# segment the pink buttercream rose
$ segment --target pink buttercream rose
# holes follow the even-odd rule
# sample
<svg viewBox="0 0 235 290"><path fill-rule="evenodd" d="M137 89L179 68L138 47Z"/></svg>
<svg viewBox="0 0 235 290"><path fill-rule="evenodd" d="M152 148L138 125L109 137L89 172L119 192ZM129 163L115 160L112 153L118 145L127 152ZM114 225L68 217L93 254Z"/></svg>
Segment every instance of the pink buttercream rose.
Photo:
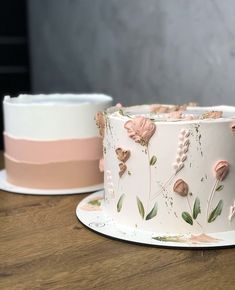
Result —
<svg viewBox="0 0 235 290"><path fill-rule="evenodd" d="M105 126L105 117L103 112L97 112L95 116L95 118L96 124L99 129L100 136L103 138L104 138Z"/></svg>
<svg viewBox="0 0 235 290"><path fill-rule="evenodd" d="M227 161L221 160L223 161L219 161L215 166L214 169L216 177L217 180L222 181L224 180L227 175L228 174L230 165L229 164Z"/></svg>
<svg viewBox="0 0 235 290"><path fill-rule="evenodd" d="M123 107L121 103L117 103L116 106L118 108L122 108Z"/></svg>
<svg viewBox="0 0 235 290"><path fill-rule="evenodd" d="M138 116L140 117L135 117L135 118L125 123L124 128L127 129L128 135L131 138L137 143L139 143L144 146L147 146L149 142L149 141L155 132L156 130L156 125L149 119L142 116Z"/></svg>
<svg viewBox="0 0 235 290"><path fill-rule="evenodd" d="M182 117L182 111L172 111L174 112L170 112L167 116L168 119L181 119Z"/></svg>

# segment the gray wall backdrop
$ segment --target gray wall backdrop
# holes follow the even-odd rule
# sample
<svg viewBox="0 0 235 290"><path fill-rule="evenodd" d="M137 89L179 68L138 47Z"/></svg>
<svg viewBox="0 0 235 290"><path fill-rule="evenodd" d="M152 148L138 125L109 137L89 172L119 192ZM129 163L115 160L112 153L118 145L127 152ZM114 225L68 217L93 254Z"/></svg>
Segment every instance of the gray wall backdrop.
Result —
<svg viewBox="0 0 235 290"><path fill-rule="evenodd" d="M129 104L159 102L170 103L182 103L192 100L204 105L219 104L223 103L235 105L235 0L227 0L108 0L29 0L29 21L31 44L31 55L34 92L102 92L115 96L115 101Z"/></svg>

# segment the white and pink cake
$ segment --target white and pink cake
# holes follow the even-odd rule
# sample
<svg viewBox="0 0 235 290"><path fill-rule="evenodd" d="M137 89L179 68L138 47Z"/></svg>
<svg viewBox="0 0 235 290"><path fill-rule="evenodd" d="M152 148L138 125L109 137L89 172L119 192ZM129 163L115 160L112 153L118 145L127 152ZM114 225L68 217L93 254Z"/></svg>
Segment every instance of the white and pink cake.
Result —
<svg viewBox="0 0 235 290"><path fill-rule="evenodd" d="M235 231L235 107L224 106L208 107L153 105L138 106L123 108L109 108L101 118L101 123L105 123L104 134L104 154L105 194L104 209L106 214L117 224L131 228L165 235L194 234L205 234L230 231ZM203 239L211 239L204 235Z"/></svg>
<svg viewBox="0 0 235 290"><path fill-rule="evenodd" d="M94 117L97 111L105 109L110 106L112 102L112 98L104 95L94 94L85 95L67 94L53 94L49 95L21 95L16 98L5 97L3 104L4 110L4 121L5 129L4 133L5 151L5 164L7 180L10 184L21 187L39 189L65 189L89 187L103 183L103 175L99 170L99 161L102 155L102 142L94 121Z"/></svg>

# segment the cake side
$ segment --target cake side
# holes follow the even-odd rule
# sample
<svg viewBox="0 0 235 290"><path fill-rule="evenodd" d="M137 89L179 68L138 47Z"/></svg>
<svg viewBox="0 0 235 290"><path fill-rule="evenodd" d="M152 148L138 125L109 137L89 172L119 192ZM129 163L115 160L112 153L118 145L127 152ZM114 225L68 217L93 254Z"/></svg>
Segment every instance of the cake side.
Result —
<svg viewBox="0 0 235 290"><path fill-rule="evenodd" d="M105 197L105 211L117 222L124 225L154 232L171 233L207 233L235 230L234 205L235 195L234 191L235 185L235 134L234 130L235 120L235 107L215 107L199 108L189 107L179 111L153 112L151 106L140 106L138 107L109 110L106 119L106 127L104 143Z"/></svg>

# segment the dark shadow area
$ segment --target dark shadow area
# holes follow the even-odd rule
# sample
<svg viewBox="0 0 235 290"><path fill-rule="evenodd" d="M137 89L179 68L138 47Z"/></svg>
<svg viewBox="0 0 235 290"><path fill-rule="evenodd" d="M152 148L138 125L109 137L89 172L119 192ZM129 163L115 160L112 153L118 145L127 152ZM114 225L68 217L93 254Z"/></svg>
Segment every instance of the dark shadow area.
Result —
<svg viewBox="0 0 235 290"><path fill-rule="evenodd" d="M27 1L25 0L17 1L19 0L5 0L0 2L0 91L1 103L5 95L15 96L21 93L30 92L30 82L29 59L27 24ZM2 133L3 130L3 117L2 104L1 107L0 127ZM3 149L3 141L1 133L0 144L0 149Z"/></svg>

